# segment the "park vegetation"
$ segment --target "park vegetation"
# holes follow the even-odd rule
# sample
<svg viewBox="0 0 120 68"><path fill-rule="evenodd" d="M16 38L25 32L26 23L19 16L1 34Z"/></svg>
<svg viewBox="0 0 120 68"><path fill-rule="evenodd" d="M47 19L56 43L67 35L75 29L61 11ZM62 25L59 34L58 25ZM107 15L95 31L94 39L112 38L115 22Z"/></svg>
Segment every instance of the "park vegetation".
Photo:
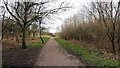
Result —
<svg viewBox="0 0 120 68"><path fill-rule="evenodd" d="M11 2L7 1L3 1L3 4L0 6L1 10L0 21L2 24L2 37L1 42L2 40L4 44L4 40L8 41L12 41L12 40L21 45L22 48L25 49L27 48L27 43L26 43L29 37L30 38L32 34L33 39L33 41L36 36L39 36L43 44L44 42L44 40L43 40L41 35L46 33L48 34L50 33L44 31L47 31L47 27L42 26L42 25L46 25L47 19L49 20L52 19L53 15L52 17L53 13L54 15L60 12L62 12L62 11L70 8L71 7L65 4L67 3L63 2L58 4L58 6L54 7L52 7L52 6L56 5L56 1L48 0L44 0L37 2L26 0L24 1L17 0L19 1ZM50 7L51 6L51 9Z"/></svg>
<svg viewBox="0 0 120 68"><path fill-rule="evenodd" d="M118 2L112 2L114 1L106 2L102 2L98 1L100 2L90 2L89 7L88 6L84 6L84 10L83 8L82 11L79 11L74 15L70 17L65 20L61 30L60 36L65 39L83 43L88 44L83 46L85 46L89 45L87 46L91 47L93 46L97 48L104 53L114 53L114 54L118 53L119 49L120 39L119 40L120 35L119 37L120 31L119 27L120 19L120 1Z"/></svg>

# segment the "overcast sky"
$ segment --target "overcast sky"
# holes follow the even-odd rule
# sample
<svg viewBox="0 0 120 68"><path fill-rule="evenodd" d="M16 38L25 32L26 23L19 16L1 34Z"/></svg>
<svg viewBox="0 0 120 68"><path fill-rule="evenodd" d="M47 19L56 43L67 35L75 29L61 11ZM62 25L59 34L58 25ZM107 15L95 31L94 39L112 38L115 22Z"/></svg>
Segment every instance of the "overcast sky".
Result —
<svg viewBox="0 0 120 68"><path fill-rule="evenodd" d="M58 7L60 4L65 1L65 3L69 3L70 5L72 5L73 8L68 11L60 13L58 15L56 15L56 17L60 18L60 19L54 18L54 21L50 22L55 24L50 24L50 23L47 23L47 25L46 26L49 26L50 28L49 30L50 32L54 33L54 32L58 31L57 28L60 28L61 25L66 17L66 18L69 17L70 15L72 15L77 12L76 12L81 7L82 4L84 4L84 3L86 0L58 0L58 1L56 1L55 5L53 6L55 8L57 6ZM9 2L11 3L16 1L18 1L18 0L4 0ZM34 1L34 2L36 1L36 2L38 2L43 0L30 0L30 1ZM3 3L2 0L0 0L0 5L3 5ZM23 0L24 2L25 0ZM19 0L22 1L22 0ZM62 19L60 20L60 19ZM52 5L52 4L51 4ZM61 21L62 20L62 21Z"/></svg>
<svg viewBox="0 0 120 68"><path fill-rule="evenodd" d="M52 27L48 30L53 33L60 31L59 29L60 29L62 23L63 25L63 21L70 16L74 15L77 11L81 9L81 7L87 3L86 1L88 0L59 0L62 2L63 1L65 1L71 4L69 5L72 5L72 8L71 9L59 14L58 15L57 17L61 18L59 19L53 19L56 20L52 22L55 24L49 24L49 26ZM89 2L90 1L88 1L88 2ZM61 20L62 20L62 21L61 22Z"/></svg>
<svg viewBox="0 0 120 68"><path fill-rule="evenodd" d="M72 5L73 8L68 11L66 11L66 12L59 14L59 16L58 16L59 18L62 19L63 21L59 20L59 19L55 19L54 24L48 25L51 26L52 28L49 29L50 32L54 33L57 32L61 30L58 30L58 27L60 29L62 23L63 24L64 22L63 22L68 17L72 16L72 15L74 15L76 12L78 12L79 10L85 10L82 7L84 7L86 5L86 6L89 6L88 4L90 3L91 1L97 1L97 0L58 0L62 2L63 1L69 2ZM105 1L105 2L107 1L110 2L111 0L101 0L101 1ZM113 0L114 2L118 2L119 0ZM99 1L99 0L98 0Z"/></svg>
<svg viewBox="0 0 120 68"><path fill-rule="evenodd" d="M57 29L61 27L61 24L63 24L63 21L67 18L73 15L78 11L80 10L84 10L82 7L86 5L88 5L88 3L90 3L92 1L98 1L96 0L58 0L55 5L54 7L57 6L61 5L59 4L61 3L65 1L65 2L70 4L71 6L72 4L72 8L71 9L64 12L60 13L57 15L55 16L61 19L54 18L54 21L50 22L55 24L46 23L48 24L46 26L50 27L49 31L52 33L58 32L59 30ZM16 1L18 0L9 0L7 1L12 2ZM37 2L42 0L30 0L32 1L36 1ZM100 0L103 1L110 1L112 0ZM0 4L2 4L2 0L0 0ZM120 0L113 0L113 1L117 1L117 2Z"/></svg>

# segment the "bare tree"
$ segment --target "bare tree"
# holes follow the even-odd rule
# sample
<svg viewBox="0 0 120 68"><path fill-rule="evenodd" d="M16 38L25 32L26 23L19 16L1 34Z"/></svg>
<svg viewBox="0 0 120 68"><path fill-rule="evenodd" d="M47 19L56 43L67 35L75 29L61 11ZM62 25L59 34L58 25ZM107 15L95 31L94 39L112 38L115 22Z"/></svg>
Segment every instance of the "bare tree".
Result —
<svg viewBox="0 0 120 68"><path fill-rule="evenodd" d="M32 24L30 23L36 20L37 17L38 19L38 16L32 13L35 12L32 10L37 10L32 7L38 4L30 2L22 2L24 3L20 2L15 2L15 6L11 6L13 7L11 9L15 11L14 13L10 11L10 9L8 7L8 3L6 2L4 2L5 6L7 10L11 15L13 17L17 20L17 24L22 28L22 48L25 48L23 49L27 48L25 40L26 36L26 32L27 28Z"/></svg>
<svg viewBox="0 0 120 68"><path fill-rule="evenodd" d="M0 8L1 8L3 13L1 14L3 15L0 15L2 17L1 26L2 26L5 20L5 16L6 12L4 10L4 6L0 6ZM1 41L3 38L4 33L2 28L1 27L2 31L2 36ZM4 28L4 27L3 26L3 28Z"/></svg>
<svg viewBox="0 0 120 68"><path fill-rule="evenodd" d="M40 5L41 8L39 8L41 12L38 13L39 14L39 20L38 21L39 22L39 31L40 33L39 34L40 35L40 38L43 44L44 43L44 41L41 36L42 34L43 27L41 26L44 23L42 21L45 17L49 19L51 19L51 15L57 14L57 13L62 10L64 11L71 8L71 6L68 6L68 5L63 6L65 2L62 2L58 7L55 8L47 9L47 7L44 6L44 9L42 8L43 7L43 5ZM42 2L42 4L47 4L53 1L50 1L48 0L48 1ZM41 3L40 3L41 4ZM46 9L47 9L47 10ZM44 24L45 24L45 23Z"/></svg>
<svg viewBox="0 0 120 68"><path fill-rule="evenodd" d="M92 2L93 7L93 11L89 10L90 13L99 24L102 24L102 21L107 32L105 33L107 33L107 37L108 37L112 45L114 53L116 53L115 43L116 37L116 32L117 28L116 30L118 23L120 12L120 0L117 4L117 6L114 5L114 2L110 1L112 2Z"/></svg>
<svg viewBox="0 0 120 68"><path fill-rule="evenodd" d="M26 49L27 48L25 40L26 36L26 31L29 26L35 21L39 20L40 18L48 15L51 14L58 12L60 9L65 9L69 7L65 6L61 6L65 3L64 2L57 8L47 9L49 10L43 10L47 8L46 7L45 4L50 3L48 2L52 2L48 0L49 1L42 1L38 3L32 2L15 2L13 5L9 4L7 3L9 2L4 2L5 6L7 10L10 14L17 22L17 23L22 29L22 48ZM12 8L9 8L10 7Z"/></svg>

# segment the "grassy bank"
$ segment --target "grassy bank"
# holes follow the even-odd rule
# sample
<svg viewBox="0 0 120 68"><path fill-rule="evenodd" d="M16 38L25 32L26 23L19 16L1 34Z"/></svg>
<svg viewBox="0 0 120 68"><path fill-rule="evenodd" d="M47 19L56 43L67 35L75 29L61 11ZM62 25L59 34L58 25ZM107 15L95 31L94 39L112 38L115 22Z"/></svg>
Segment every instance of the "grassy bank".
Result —
<svg viewBox="0 0 120 68"><path fill-rule="evenodd" d="M43 39L45 43L42 43L40 39L35 42L33 42L33 43L28 45L28 48L39 48L43 46L49 39L51 37L43 37Z"/></svg>
<svg viewBox="0 0 120 68"><path fill-rule="evenodd" d="M104 54L101 54L100 51L99 51L95 49L89 49L81 47L79 47L81 46L74 43L72 43L66 40L60 38L56 38L56 40L60 45L71 53L72 53L76 55L78 55L76 56L81 58L81 59L86 65L91 66L118 66L118 61L116 60L106 59L104 56L103 58Z"/></svg>

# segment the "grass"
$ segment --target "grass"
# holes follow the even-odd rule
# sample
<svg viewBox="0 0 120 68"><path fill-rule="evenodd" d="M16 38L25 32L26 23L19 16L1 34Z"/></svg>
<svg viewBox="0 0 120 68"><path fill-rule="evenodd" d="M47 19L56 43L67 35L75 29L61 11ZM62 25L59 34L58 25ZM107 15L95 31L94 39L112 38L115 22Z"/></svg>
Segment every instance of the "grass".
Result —
<svg viewBox="0 0 120 68"><path fill-rule="evenodd" d="M74 43L72 43L68 41L61 38L56 38L56 40L62 47L66 49L70 52L71 52L81 58L81 60L85 62L86 65L91 66L118 66L118 61L116 60L114 60L103 58L104 55L99 53L101 52L95 49L89 49L82 47L81 47L78 45Z"/></svg>
<svg viewBox="0 0 120 68"><path fill-rule="evenodd" d="M40 48L48 41L50 37L43 37L43 39L45 43L42 43L40 39L35 42L31 43L33 44L28 45L28 48Z"/></svg>

